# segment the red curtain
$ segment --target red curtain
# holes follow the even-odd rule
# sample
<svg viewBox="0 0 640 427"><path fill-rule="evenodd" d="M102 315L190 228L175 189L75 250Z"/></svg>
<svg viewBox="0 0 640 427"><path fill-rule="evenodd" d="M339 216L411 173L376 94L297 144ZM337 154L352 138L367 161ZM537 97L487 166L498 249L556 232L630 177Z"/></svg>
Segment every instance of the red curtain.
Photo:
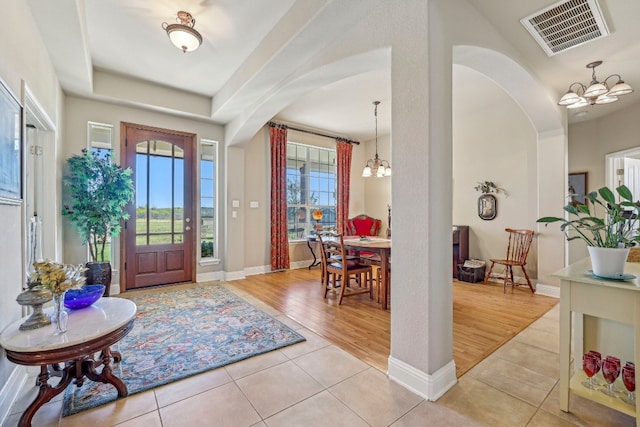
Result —
<svg viewBox="0 0 640 427"><path fill-rule="evenodd" d="M336 223L338 231L342 234L346 228L346 224L348 220L349 214L350 184L350 176L352 156L352 145L346 142L340 140L336 140L337 164L337 214Z"/></svg>
<svg viewBox="0 0 640 427"><path fill-rule="evenodd" d="M273 125L270 128L271 158L271 267L272 271L289 269L290 265L288 239L286 172L287 128Z"/></svg>

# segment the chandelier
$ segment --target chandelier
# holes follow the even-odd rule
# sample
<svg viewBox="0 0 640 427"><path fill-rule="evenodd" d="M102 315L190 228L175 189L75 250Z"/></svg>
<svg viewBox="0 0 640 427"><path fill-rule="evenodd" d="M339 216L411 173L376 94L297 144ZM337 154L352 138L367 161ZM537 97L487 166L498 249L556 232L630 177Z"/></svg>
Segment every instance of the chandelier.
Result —
<svg viewBox="0 0 640 427"><path fill-rule="evenodd" d="M190 13L183 11L177 12L176 24L168 24L164 22L161 27L166 31L171 41L177 48L182 50L185 53L196 49L202 44L202 37L199 32L194 29L195 21Z"/></svg>
<svg viewBox="0 0 640 427"><path fill-rule="evenodd" d="M600 61L595 61L585 65L592 70L592 80L588 87L579 82L575 82L570 85L566 95L565 93L557 104L571 109L596 104L601 105L618 101L619 97L634 92L630 85L624 82L619 74L613 74L609 76L601 82L598 81L595 72L595 68L603 63ZM618 80L610 90L607 81L614 76ZM577 84L577 90L573 89Z"/></svg>
<svg viewBox="0 0 640 427"><path fill-rule="evenodd" d="M375 121L375 142L376 146L375 153L375 157L367 161L365 166L363 170L362 177L369 177L373 176L378 177L391 176L391 167L388 161L380 159L378 153L378 137L377 114L378 105L380 104L380 101L374 101L373 103L375 107L374 111Z"/></svg>

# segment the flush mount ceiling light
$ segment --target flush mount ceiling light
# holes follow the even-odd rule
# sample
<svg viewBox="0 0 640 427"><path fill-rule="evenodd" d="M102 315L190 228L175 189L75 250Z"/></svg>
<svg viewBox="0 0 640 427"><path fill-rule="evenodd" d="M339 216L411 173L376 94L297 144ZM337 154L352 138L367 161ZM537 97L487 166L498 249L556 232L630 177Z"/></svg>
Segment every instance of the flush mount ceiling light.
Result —
<svg viewBox="0 0 640 427"><path fill-rule="evenodd" d="M199 32L194 29L195 21L190 13L183 11L177 12L176 24L168 24L164 22L161 27L166 31L169 38L174 45L185 53L196 49L202 44L202 37Z"/></svg>
<svg viewBox="0 0 640 427"><path fill-rule="evenodd" d="M369 177L373 176L378 177L391 176L391 167L388 161L380 159L378 155L378 151L377 118L377 108L381 101L374 101L373 103L375 107L374 113L375 119L375 142L376 146L375 157L367 161L362 174L363 177Z"/></svg>
<svg viewBox="0 0 640 427"><path fill-rule="evenodd" d="M601 61L595 61L585 65L592 70L592 80L588 87L579 82L575 82L570 85L566 94L559 100L558 105L564 106L568 108L579 108L584 106L597 104L601 105L616 102L620 96L628 94L634 91L629 84L625 83L619 74L613 74L609 76L601 82L598 81L595 72L595 68L603 63ZM617 78L617 82L609 89L607 81L613 77Z"/></svg>

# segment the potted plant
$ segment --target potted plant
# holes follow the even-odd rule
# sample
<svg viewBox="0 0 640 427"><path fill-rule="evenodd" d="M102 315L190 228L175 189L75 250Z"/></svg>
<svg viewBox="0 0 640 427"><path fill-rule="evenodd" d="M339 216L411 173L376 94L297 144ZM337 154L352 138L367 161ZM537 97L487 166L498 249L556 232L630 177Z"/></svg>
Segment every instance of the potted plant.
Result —
<svg viewBox="0 0 640 427"><path fill-rule="evenodd" d="M624 267L630 248L640 242L640 231L638 227L638 215L640 211L640 202L634 202L632 193L626 186L622 185L615 189L620 198L616 203L616 197L611 189L604 187L585 195L577 195L580 197L585 196L586 204L575 204L569 203L563 208L569 215L568 219L557 217L541 217L536 222L548 224L558 222L568 241L579 239L587 244L592 263L593 275L609 278L618 278L623 277Z"/></svg>
<svg viewBox="0 0 640 427"><path fill-rule="evenodd" d="M111 264L105 256L105 250L108 236L117 237L121 230L121 221L130 218L123 208L134 199L134 187L131 168L125 169L112 162L111 151L102 154L84 149L81 155L75 155L67 159L68 174L63 178L63 183L68 192L70 203L63 206L62 214L68 217L72 225L78 232L84 244L88 244L91 260L87 264L87 284L105 284L105 296L109 296L111 277Z"/></svg>

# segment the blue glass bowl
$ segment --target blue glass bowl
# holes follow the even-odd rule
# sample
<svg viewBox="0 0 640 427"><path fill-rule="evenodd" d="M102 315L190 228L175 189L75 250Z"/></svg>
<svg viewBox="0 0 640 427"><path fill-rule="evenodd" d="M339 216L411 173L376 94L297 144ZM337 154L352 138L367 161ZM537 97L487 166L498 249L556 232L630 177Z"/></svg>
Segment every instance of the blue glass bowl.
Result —
<svg viewBox="0 0 640 427"><path fill-rule="evenodd" d="M105 285L85 285L83 288L68 290L65 294L64 307L71 309L78 309L90 306L92 304L98 300L103 294L105 289Z"/></svg>

